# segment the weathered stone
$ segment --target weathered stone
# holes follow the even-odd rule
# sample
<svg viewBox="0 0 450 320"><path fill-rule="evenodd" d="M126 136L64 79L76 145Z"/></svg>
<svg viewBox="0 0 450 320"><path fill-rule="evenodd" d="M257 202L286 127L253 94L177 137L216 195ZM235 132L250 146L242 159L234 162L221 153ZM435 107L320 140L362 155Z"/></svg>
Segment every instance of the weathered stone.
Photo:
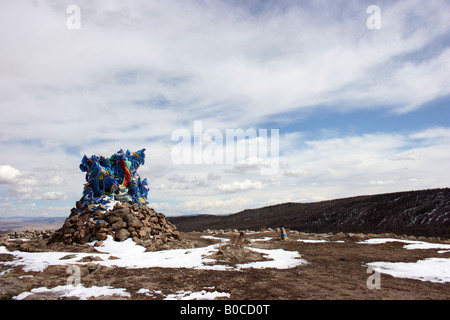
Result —
<svg viewBox="0 0 450 320"><path fill-rule="evenodd" d="M97 232L103 233L107 233L111 230L108 228L101 228L96 232L99 233Z"/></svg>
<svg viewBox="0 0 450 320"><path fill-rule="evenodd" d="M116 210L115 213L117 216L124 217L128 214L130 213L130 209L128 208L121 208L123 209Z"/></svg>
<svg viewBox="0 0 450 320"><path fill-rule="evenodd" d="M136 244L140 245L142 242L140 238L135 236L131 238L133 239L133 240Z"/></svg>
<svg viewBox="0 0 450 320"><path fill-rule="evenodd" d="M102 246L104 242L102 241L104 240L99 240L101 241L97 241L95 244L96 247L98 247Z"/></svg>
<svg viewBox="0 0 450 320"><path fill-rule="evenodd" d="M82 227L84 225L84 221L80 219L81 220L79 220L76 222L75 223L73 226L77 228Z"/></svg>
<svg viewBox="0 0 450 320"><path fill-rule="evenodd" d="M154 217L156 216L150 218L150 220L151 223L158 223L159 219L158 221L158 217Z"/></svg>
<svg viewBox="0 0 450 320"><path fill-rule="evenodd" d="M139 228L143 226L142 224L134 213L129 213L131 214L127 214L124 218L124 221L126 221L128 226L135 228L135 227L139 227Z"/></svg>
<svg viewBox="0 0 450 320"><path fill-rule="evenodd" d="M141 221L136 218L135 219L131 219L127 221L128 226L135 228L139 228L143 227L143 223Z"/></svg>
<svg viewBox="0 0 450 320"><path fill-rule="evenodd" d="M103 220L97 220L96 224L97 228L105 228L109 226L109 223L107 221Z"/></svg>
<svg viewBox="0 0 450 320"><path fill-rule="evenodd" d="M96 238L100 241L106 240L107 238L107 233L103 232L97 232L96 234Z"/></svg>
<svg viewBox="0 0 450 320"><path fill-rule="evenodd" d="M78 238L81 239L85 236L86 232L86 229L82 228L83 229L79 229L79 231Z"/></svg>
<svg viewBox="0 0 450 320"><path fill-rule="evenodd" d="M111 224L113 224L119 221L123 221L121 220L123 219L118 216L114 215L110 215L107 219L107 221Z"/></svg>
<svg viewBox="0 0 450 320"><path fill-rule="evenodd" d="M121 241L121 242L125 240L130 236L130 232L125 229L121 229L117 231L115 235L117 240Z"/></svg>
<svg viewBox="0 0 450 320"><path fill-rule="evenodd" d="M148 231L142 230L145 228L141 228L139 232L138 233L140 238L146 240L150 238L150 235Z"/></svg>
<svg viewBox="0 0 450 320"><path fill-rule="evenodd" d="M73 221L72 223L71 219L67 219L64 224L64 227L67 228L71 228L73 225Z"/></svg>
<svg viewBox="0 0 450 320"><path fill-rule="evenodd" d="M92 236L92 233L88 231L86 231L85 235L81 238L79 242L82 244L87 243Z"/></svg>
<svg viewBox="0 0 450 320"><path fill-rule="evenodd" d="M65 228L64 233L65 234L73 234L76 230L77 229L69 228Z"/></svg>
<svg viewBox="0 0 450 320"><path fill-rule="evenodd" d="M78 256L75 254L68 254L70 255L66 255L60 258L59 260L66 260L75 258Z"/></svg>
<svg viewBox="0 0 450 320"><path fill-rule="evenodd" d="M118 221L112 224L112 229L116 230L125 228L127 226L126 222L122 221L121 219L120 221Z"/></svg>

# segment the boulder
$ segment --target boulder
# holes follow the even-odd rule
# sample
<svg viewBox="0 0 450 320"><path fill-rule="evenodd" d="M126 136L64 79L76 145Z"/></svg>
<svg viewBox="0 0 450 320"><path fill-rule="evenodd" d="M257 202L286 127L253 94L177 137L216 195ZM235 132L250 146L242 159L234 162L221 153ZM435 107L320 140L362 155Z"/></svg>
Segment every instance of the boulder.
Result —
<svg viewBox="0 0 450 320"><path fill-rule="evenodd" d="M125 240L130 236L130 232L128 230L124 229L119 229L121 230L116 231L116 239L121 242Z"/></svg>
<svg viewBox="0 0 450 320"><path fill-rule="evenodd" d="M125 228L127 225L127 223L121 220L119 221L118 221L112 224L112 229L117 230Z"/></svg>
<svg viewBox="0 0 450 320"><path fill-rule="evenodd" d="M107 233L103 232L97 232L96 235L97 240L102 241L107 239Z"/></svg>

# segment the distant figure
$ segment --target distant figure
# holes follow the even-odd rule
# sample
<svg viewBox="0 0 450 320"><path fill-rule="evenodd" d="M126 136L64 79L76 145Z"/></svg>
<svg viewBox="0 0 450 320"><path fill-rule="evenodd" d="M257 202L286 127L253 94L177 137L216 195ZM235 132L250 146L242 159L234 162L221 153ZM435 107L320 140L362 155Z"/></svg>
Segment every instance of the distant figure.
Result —
<svg viewBox="0 0 450 320"><path fill-rule="evenodd" d="M287 234L286 230L282 227L281 228L281 240L283 240L287 239Z"/></svg>
<svg viewBox="0 0 450 320"><path fill-rule="evenodd" d="M239 234L235 233L233 233L230 239L230 247L234 249L241 248L242 248L245 241L245 233L244 231L240 231Z"/></svg>
<svg viewBox="0 0 450 320"><path fill-rule="evenodd" d="M239 237L237 241L237 245L236 246L240 248L242 248L244 243L245 237L245 233L244 231L240 231L239 233Z"/></svg>

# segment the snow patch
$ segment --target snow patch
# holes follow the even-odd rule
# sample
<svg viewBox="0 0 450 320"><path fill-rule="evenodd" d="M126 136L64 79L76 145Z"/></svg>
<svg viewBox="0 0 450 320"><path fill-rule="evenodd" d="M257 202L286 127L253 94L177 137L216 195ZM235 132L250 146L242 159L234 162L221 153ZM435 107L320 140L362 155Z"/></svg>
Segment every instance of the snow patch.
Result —
<svg viewBox="0 0 450 320"><path fill-rule="evenodd" d="M88 262L79 262L79 260L87 256L93 256L100 257L103 261L95 261L100 265L110 267L139 268L149 268L153 267L170 268L188 268L214 270L237 270L245 268L275 268L284 269L293 267L297 265L306 263L305 260L300 259L300 254L296 251L286 251L282 249L266 249L248 248L248 249L265 254L268 258L274 260L255 262L239 265L237 269L226 265L213 265L207 264L216 261L211 259L205 258L218 250L221 243L199 248L163 250L162 251L146 252L144 247L136 244L131 238L121 242L114 241L112 237L108 236L101 246L95 248L101 253L40 252L24 252L18 251L10 252L4 247L0 247L0 253L6 253L14 255L17 258L13 261L0 262L2 264L16 266L22 265L24 271L42 271L51 265L62 265L85 264ZM71 254L74 258L66 259L60 259Z"/></svg>
<svg viewBox="0 0 450 320"><path fill-rule="evenodd" d="M373 262L366 264L374 270L378 272L388 274L394 277L405 278L438 283L443 283L450 282L450 258L427 258L429 259L419 260L416 262ZM437 252L442 253L448 252L450 248L450 244L430 243L421 241L405 240L390 238L374 238L356 243L363 244L381 244L391 242L400 242L406 244L402 247L408 250L423 249L445 249Z"/></svg>
<svg viewBox="0 0 450 320"><path fill-rule="evenodd" d="M319 243L330 242L327 240L321 240L305 239L298 239L295 241L306 243Z"/></svg>
<svg viewBox="0 0 450 320"><path fill-rule="evenodd" d="M53 294L60 297L77 297L81 300L87 300L88 298L102 296L118 295L121 296L130 297L130 293L126 292L126 289L120 288L117 289L110 286L96 287L98 286L86 287L79 285L75 286L71 285L67 285L61 286L62 285L49 289L46 287L33 288L30 292L24 292L12 298L14 300L20 300L24 299L32 294L41 293Z"/></svg>
<svg viewBox="0 0 450 320"><path fill-rule="evenodd" d="M230 240L226 238L222 238L214 236L208 235L203 235L205 236L200 236L200 238L207 239L215 240L219 240L225 242Z"/></svg>
<svg viewBox="0 0 450 320"><path fill-rule="evenodd" d="M76 263L76 261L88 256L94 256L104 258L102 254L88 253L55 252L29 252L15 251L11 252L7 250L4 246L0 246L0 254L4 253L14 255L16 259L12 261L0 262L0 264L8 265L13 266L17 266L22 265L25 272L39 272L45 270L48 266L53 265L72 265ZM60 259L69 255L73 255L73 258L67 259Z"/></svg>
<svg viewBox="0 0 450 320"><path fill-rule="evenodd" d="M254 251L266 255L268 259L273 259L266 261L260 261L242 264L237 265L238 269L254 268L256 269L271 268L284 269L288 269L300 265L308 263L305 259L300 259L301 255L296 251L288 251L281 249L268 249L250 248Z"/></svg>
<svg viewBox="0 0 450 320"><path fill-rule="evenodd" d="M418 249L443 249L445 250L450 249L450 244L432 243L420 241L406 240L390 238L372 238L374 239L370 239L359 242L356 243L361 244L382 244L390 242L399 242L406 243L408 244L403 247L409 250Z"/></svg>
<svg viewBox="0 0 450 320"><path fill-rule="evenodd" d="M213 292L209 292L205 290L201 290L200 292L196 292L188 291L181 290L174 294L169 294L162 300L213 300L217 298L223 298L221 297L230 298L230 294L228 293L215 291Z"/></svg>
<svg viewBox="0 0 450 320"><path fill-rule="evenodd" d="M160 296L164 296L163 300L213 300L217 298L230 298L230 294L225 292L211 291L202 290L198 292L196 292L181 290L173 294L166 294L168 295L162 294L162 290L152 290L144 288L140 288L136 293L140 294L144 294L147 296L155 297Z"/></svg>
<svg viewBox="0 0 450 320"><path fill-rule="evenodd" d="M372 268L372 270L382 273L388 274L394 277L412 279L437 283L443 283L450 282L450 259L442 258L428 258L430 259L419 260L415 263L409 262L373 262L366 264Z"/></svg>

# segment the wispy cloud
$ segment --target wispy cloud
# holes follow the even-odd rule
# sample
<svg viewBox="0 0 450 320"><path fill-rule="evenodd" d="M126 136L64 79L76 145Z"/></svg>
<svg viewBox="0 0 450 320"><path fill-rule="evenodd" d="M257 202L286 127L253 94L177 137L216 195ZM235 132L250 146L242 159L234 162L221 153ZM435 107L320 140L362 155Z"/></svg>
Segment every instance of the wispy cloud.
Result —
<svg viewBox="0 0 450 320"><path fill-rule="evenodd" d="M235 181L229 184L221 184L216 186L216 189L220 191L228 193L229 192L234 193L232 192L246 191L244 190L255 189L260 190L264 188L264 186L261 182L257 181L246 180L241 182L239 181Z"/></svg>
<svg viewBox="0 0 450 320"><path fill-rule="evenodd" d="M84 176L77 168L82 154L110 155L121 148L136 149L147 148L149 159L140 173L150 179L150 197L170 214L223 207L222 212L267 202L267 192L272 200L333 198L355 192L376 192L446 185L438 168L448 163L448 126L424 121L420 129L404 129L401 117L427 107L428 103L449 97L448 75L450 71L450 14L448 1L380 1L382 29L369 31L366 26L368 1L184 1L77 1L81 11L81 30L68 30L66 25L68 1L1 2L0 7L0 97L1 122L0 145L4 151L0 157L0 183L5 191L36 202L47 200L75 201L82 191ZM254 158L231 165L205 165L175 166L170 159L172 130L191 127L194 120L202 120L205 128L264 128L268 124L280 130L280 170L269 184L259 175L262 159ZM333 123L333 113L341 113L351 118L354 110L385 110L386 117L399 116L398 130L387 131L380 120L369 133L341 131L338 123ZM301 126L311 118L329 115L330 128L314 128L328 133L318 137ZM228 202L230 193L246 201Z"/></svg>

